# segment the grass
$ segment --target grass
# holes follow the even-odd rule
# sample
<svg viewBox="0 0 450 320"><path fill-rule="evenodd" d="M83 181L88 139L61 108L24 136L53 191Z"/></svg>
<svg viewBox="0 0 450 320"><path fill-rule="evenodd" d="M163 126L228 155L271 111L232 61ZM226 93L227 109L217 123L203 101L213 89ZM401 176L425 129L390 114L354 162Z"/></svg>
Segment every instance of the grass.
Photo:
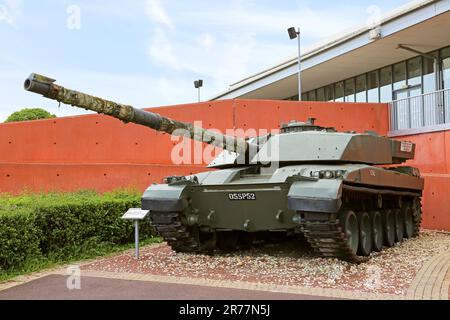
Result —
<svg viewBox="0 0 450 320"><path fill-rule="evenodd" d="M0 270L0 282L12 279L19 276L41 271L46 269L53 268L85 260L109 256L118 253L134 248L134 243L121 244L101 243L97 243L94 241L87 241L81 246L77 246L68 250L66 249L62 254L52 253L47 257L43 256L34 257L27 259L21 267L8 270ZM143 246L162 242L162 239L158 237L153 237L144 240L140 240L140 245Z"/></svg>

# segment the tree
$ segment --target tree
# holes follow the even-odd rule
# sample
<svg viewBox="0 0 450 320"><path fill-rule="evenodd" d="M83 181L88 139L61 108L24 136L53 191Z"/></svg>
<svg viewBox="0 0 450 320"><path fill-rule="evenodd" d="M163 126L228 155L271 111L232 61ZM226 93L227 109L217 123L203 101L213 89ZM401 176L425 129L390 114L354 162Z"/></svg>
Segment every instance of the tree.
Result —
<svg viewBox="0 0 450 320"><path fill-rule="evenodd" d="M43 119L49 119L56 118L56 116L50 113L43 109L39 108L28 108L15 112L9 116L5 122L5 123L12 122L29 121Z"/></svg>

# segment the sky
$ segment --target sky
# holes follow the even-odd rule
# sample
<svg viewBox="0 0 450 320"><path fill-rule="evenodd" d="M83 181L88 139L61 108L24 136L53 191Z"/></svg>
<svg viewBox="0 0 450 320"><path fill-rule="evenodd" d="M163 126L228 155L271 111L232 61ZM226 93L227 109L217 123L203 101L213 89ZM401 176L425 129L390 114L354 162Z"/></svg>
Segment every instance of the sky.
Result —
<svg viewBox="0 0 450 320"><path fill-rule="evenodd" d="M383 14L409 2L405 0L351 0L345 1L273 0L229 0L225 1L205 0L107 0L0 0L0 123L13 112L24 108L41 107L58 116L85 114L83 110L61 105L23 90L23 83L30 73L35 72L57 79L58 84L118 102L141 108L196 102L197 92L193 84L194 80L203 79L202 101L228 89L229 85L295 55L297 51L296 41L290 41L286 29L292 26L301 26L303 50L325 39L352 27L365 24L376 15Z"/></svg>

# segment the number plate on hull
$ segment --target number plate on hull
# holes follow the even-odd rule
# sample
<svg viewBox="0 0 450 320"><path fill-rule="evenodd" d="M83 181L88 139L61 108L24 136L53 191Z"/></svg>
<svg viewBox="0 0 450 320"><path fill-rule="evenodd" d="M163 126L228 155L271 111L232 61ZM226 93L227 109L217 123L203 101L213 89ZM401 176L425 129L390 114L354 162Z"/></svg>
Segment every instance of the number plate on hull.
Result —
<svg viewBox="0 0 450 320"><path fill-rule="evenodd" d="M228 194L229 200L236 201L247 201L256 200L256 193L250 192L240 193L230 193Z"/></svg>

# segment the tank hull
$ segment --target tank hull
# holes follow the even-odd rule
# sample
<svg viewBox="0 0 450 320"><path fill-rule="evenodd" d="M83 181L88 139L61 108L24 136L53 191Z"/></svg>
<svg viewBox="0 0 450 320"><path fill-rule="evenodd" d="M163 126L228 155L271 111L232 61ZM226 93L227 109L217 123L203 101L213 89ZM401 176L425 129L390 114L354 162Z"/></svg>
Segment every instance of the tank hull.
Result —
<svg viewBox="0 0 450 320"><path fill-rule="evenodd" d="M420 199L423 186L423 179L410 173L405 173L362 164L303 164L288 166L263 172L261 168L249 167L238 168L202 173L193 176L176 178L170 184L154 185L148 188L142 198L143 209L150 210L153 223L167 241L178 251L210 252L225 247L227 243L233 243L232 247L238 247L237 237L246 238L250 235L274 233L286 234L304 234L319 254L358 262L365 259L353 248L348 248L348 241L345 228L341 221L343 212L353 212L356 217L365 212L369 215L378 210L383 220L393 210L414 211L414 234L417 235L421 220ZM343 176L331 178L316 177L316 172L341 172ZM192 243L185 247L183 238Z"/></svg>

